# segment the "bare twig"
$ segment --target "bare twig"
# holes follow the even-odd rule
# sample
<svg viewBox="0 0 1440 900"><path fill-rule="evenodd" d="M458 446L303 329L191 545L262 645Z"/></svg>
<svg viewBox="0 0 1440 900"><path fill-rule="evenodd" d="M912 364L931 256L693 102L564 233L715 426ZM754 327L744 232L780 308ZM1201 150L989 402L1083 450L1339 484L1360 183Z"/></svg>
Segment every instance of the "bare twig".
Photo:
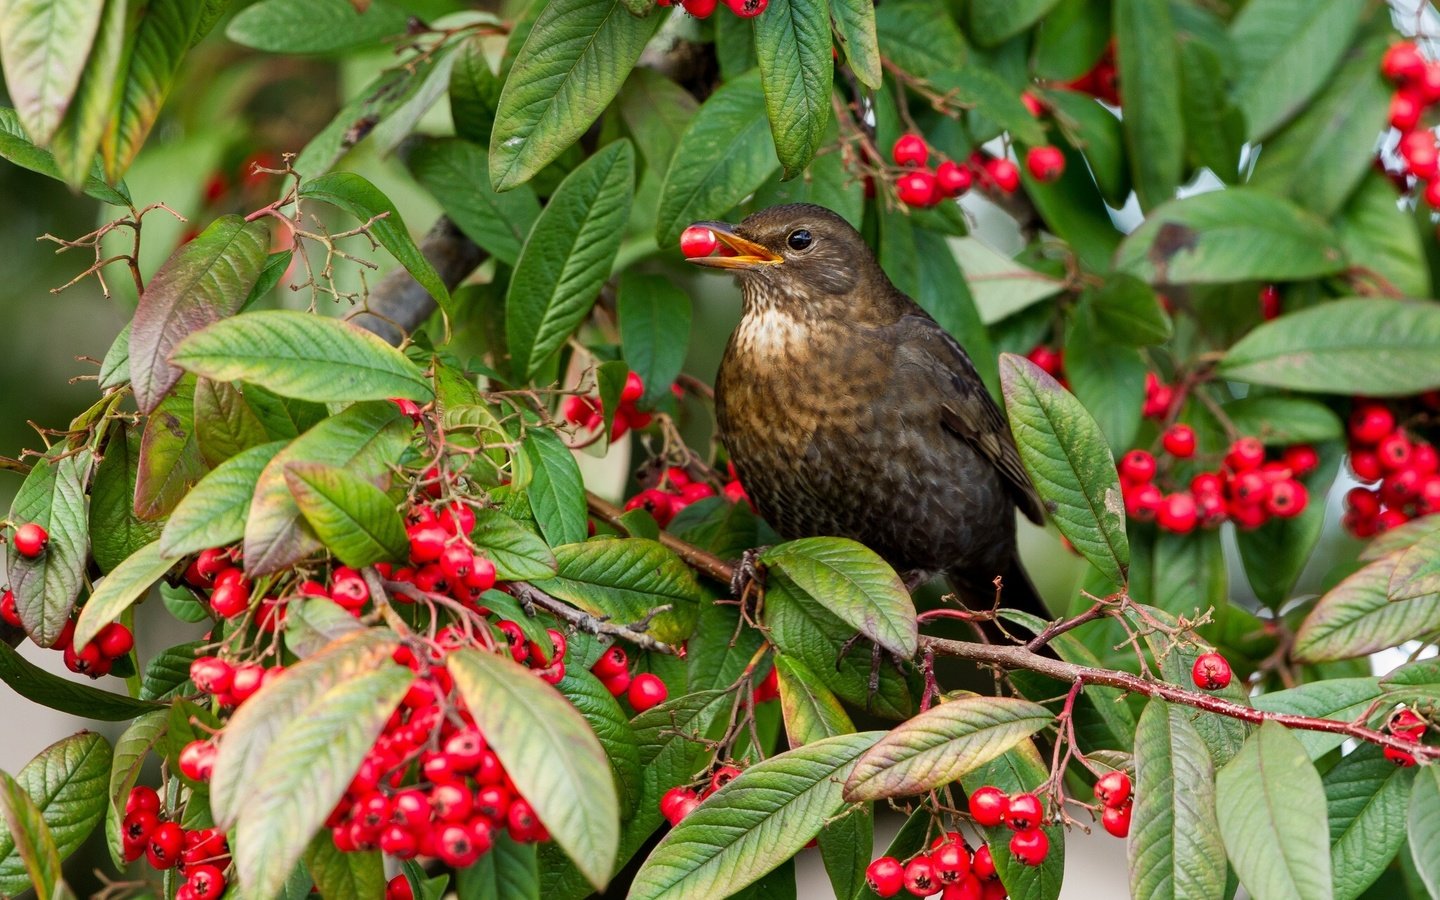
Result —
<svg viewBox="0 0 1440 900"><path fill-rule="evenodd" d="M676 655L675 648L644 633L654 616L671 609L668 604L650 611L640 622L624 625L611 622L606 619L588 614L571 606L528 583L516 582L511 584L511 591L520 602L541 608L589 633L606 634L623 639L642 648L669 655Z"/></svg>

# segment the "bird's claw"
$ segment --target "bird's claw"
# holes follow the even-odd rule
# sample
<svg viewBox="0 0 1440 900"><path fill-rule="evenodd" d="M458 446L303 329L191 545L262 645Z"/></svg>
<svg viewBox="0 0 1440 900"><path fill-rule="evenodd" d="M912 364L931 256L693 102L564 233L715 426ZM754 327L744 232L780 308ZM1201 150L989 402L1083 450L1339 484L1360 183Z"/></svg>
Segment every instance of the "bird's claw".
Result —
<svg viewBox="0 0 1440 900"><path fill-rule="evenodd" d="M898 655L887 651L879 643L871 640L871 664L867 688L867 698L866 707L867 711L873 710L874 700L879 691L882 660L886 662L903 678L907 675L904 667L906 660ZM837 672L842 663L858 642L870 639L865 633L857 633L842 644L836 659Z"/></svg>
<svg viewBox="0 0 1440 900"><path fill-rule="evenodd" d="M743 602L747 599L747 595L755 593L757 589L763 590L766 578L766 567L759 559L768 548L768 546L744 550L740 559L733 568L730 586L733 597Z"/></svg>

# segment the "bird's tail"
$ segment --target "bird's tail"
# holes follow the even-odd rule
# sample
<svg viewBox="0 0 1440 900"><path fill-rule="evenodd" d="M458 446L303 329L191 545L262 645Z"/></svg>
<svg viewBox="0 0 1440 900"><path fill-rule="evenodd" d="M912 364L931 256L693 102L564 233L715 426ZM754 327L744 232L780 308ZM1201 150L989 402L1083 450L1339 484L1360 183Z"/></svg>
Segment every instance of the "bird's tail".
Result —
<svg viewBox="0 0 1440 900"><path fill-rule="evenodd" d="M1047 619L1052 616L1024 568L1017 555L1012 557L1010 564L1001 577L998 596L999 606L1016 609ZM964 604L971 609L980 610L994 608L997 600L997 588L994 575L974 569L953 569L946 573L950 584Z"/></svg>

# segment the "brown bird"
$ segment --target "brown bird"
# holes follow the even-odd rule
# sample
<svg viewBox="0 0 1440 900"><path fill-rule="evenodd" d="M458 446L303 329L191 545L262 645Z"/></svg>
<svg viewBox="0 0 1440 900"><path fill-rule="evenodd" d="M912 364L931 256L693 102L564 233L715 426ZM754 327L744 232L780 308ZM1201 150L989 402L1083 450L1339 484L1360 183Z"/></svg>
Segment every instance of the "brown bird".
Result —
<svg viewBox="0 0 1440 900"><path fill-rule="evenodd" d="M854 538L886 559L913 586L942 571L968 606L989 609L995 600L994 578L1003 578L1002 604L1044 614L1044 608L1017 558L1015 508L1039 524L1043 505L1023 468L1004 415L991 398L964 349L934 319L890 281L859 233L835 212L812 204L789 204L758 211L738 225L704 221L730 254L692 259L695 264L734 272L743 294L743 315L725 350L716 381L718 433L759 513L786 539L821 535Z"/></svg>

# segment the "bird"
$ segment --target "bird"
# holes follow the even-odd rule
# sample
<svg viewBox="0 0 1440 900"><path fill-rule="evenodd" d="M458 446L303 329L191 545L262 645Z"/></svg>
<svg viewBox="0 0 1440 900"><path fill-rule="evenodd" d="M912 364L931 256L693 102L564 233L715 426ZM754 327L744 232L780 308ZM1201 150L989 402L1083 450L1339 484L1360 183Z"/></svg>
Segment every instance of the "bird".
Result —
<svg viewBox="0 0 1440 900"><path fill-rule="evenodd" d="M993 609L997 601L996 577L1001 579L999 604L1046 616L1045 607L1016 554L1016 509L1039 525L1045 508L1024 468L1003 412L991 397L965 349L886 275L864 238L841 216L819 204L793 203L756 211L736 225L710 220L692 225L713 232L722 255L693 257L688 262L735 275L743 298L742 315L726 346L714 385L718 435L756 511L786 540L814 536L847 537L862 543L888 562L912 589L942 572L962 602L972 609Z"/></svg>

